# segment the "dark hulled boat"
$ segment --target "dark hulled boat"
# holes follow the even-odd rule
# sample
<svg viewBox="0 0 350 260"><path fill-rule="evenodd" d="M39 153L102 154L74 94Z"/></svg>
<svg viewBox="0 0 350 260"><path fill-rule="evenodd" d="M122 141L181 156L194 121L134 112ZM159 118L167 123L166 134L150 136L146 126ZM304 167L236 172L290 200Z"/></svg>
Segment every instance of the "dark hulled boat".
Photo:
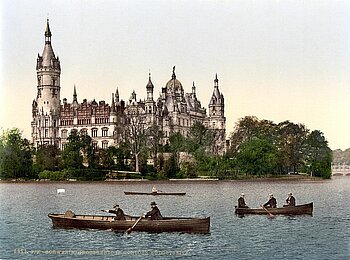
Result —
<svg viewBox="0 0 350 260"><path fill-rule="evenodd" d="M158 192L160 191L156 192L132 192L124 191L124 194L127 195L151 195L155 196L162 195L170 195L183 196L187 194L184 192Z"/></svg>
<svg viewBox="0 0 350 260"><path fill-rule="evenodd" d="M235 213L238 215L246 215L250 214L257 215L266 215L270 214L268 212L269 212L274 215L312 215L313 213L313 203L308 203L310 204L305 204L289 207L271 208L267 208L267 212L264 208L235 208Z"/></svg>
<svg viewBox="0 0 350 260"><path fill-rule="evenodd" d="M88 215L62 214L49 214L48 217L51 218L54 228L67 228L90 229L99 229L106 230L110 229L114 231L124 232L133 226L139 217L130 216L126 216L126 220L114 220L112 216ZM133 231L154 232L152 233L169 232L200 233L205 234L210 233L210 217L200 218L178 217L165 217L161 220L153 220L142 218L133 229Z"/></svg>

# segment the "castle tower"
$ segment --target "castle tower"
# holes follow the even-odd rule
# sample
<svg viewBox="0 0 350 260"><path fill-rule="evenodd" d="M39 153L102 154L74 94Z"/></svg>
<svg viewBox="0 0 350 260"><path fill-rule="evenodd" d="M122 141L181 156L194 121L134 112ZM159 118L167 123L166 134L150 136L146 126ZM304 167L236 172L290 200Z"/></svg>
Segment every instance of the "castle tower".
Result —
<svg viewBox="0 0 350 260"><path fill-rule="evenodd" d="M224 99L223 95L220 92L218 83L219 81L216 74L214 81L214 89L209 105L209 117L224 117Z"/></svg>
<svg viewBox="0 0 350 260"><path fill-rule="evenodd" d="M209 115L206 121L206 125L211 129L216 130L216 135L215 137L216 141L212 152L216 154L221 154L225 151L226 127L226 119L224 115L224 98L223 94L219 90L219 81L216 74L214 81L214 88L212 96L209 105Z"/></svg>
<svg viewBox="0 0 350 260"><path fill-rule="evenodd" d="M33 103L32 108L33 120L31 124L32 126L32 141L35 147L43 145L59 145L58 135L60 100L60 75L61 71L59 58L55 56L51 43L51 36L52 36L49 25L49 20L47 19L45 34L45 44L43 52L41 56L38 54L36 70L37 72L37 96Z"/></svg>
<svg viewBox="0 0 350 260"><path fill-rule="evenodd" d="M151 73L149 73L149 80L146 86L147 96L147 101L153 101L153 92L154 88L153 84L151 80Z"/></svg>

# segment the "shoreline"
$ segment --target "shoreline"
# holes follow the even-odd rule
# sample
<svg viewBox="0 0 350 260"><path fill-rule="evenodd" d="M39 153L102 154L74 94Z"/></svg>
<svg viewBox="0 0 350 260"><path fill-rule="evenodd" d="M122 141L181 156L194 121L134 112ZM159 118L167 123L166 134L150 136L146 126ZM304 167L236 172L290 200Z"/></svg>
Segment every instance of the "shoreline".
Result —
<svg viewBox="0 0 350 260"><path fill-rule="evenodd" d="M21 183L34 183L38 184L53 183L105 183L109 184L114 183L123 183L121 182L130 183L134 182L138 183L147 182L145 183L162 182L167 182L171 183L182 182L194 182L199 183L203 182L208 183L208 182L212 183L221 182L275 182L279 181L304 182L315 182L332 180L334 178L333 176L329 179L323 179L319 177L301 176L283 176L279 177L251 177L235 179L223 179L221 180L217 178L207 178L179 179L158 180L140 179L124 179L102 180L95 181L93 180L88 180L84 181L80 180L73 180L75 181L69 180L60 181L48 180L24 180L22 179L0 180L0 183L14 183L12 184ZM342 176L334 176L337 177L344 177Z"/></svg>

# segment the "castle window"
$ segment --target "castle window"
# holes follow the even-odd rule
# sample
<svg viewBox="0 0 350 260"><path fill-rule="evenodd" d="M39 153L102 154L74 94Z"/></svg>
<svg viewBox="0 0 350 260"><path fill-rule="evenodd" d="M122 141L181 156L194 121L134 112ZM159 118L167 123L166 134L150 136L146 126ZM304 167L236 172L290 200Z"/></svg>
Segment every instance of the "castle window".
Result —
<svg viewBox="0 0 350 260"><path fill-rule="evenodd" d="M49 123L48 119L45 119L45 127L48 127L48 121Z"/></svg>
<svg viewBox="0 0 350 260"><path fill-rule="evenodd" d="M85 128L81 130L80 133L83 135L87 135L87 128L86 130Z"/></svg>
<svg viewBox="0 0 350 260"><path fill-rule="evenodd" d="M91 135L93 137L97 137L97 129L95 128L90 131L92 132Z"/></svg>
<svg viewBox="0 0 350 260"><path fill-rule="evenodd" d="M107 137L108 135L108 128L103 128L102 131L102 135L103 137Z"/></svg>
<svg viewBox="0 0 350 260"><path fill-rule="evenodd" d="M65 129L61 131L61 137L65 139L66 137L67 139L67 129L66 131Z"/></svg>
<svg viewBox="0 0 350 260"><path fill-rule="evenodd" d="M45 129L44 136L46 138L48 138L48 129Z"/></svg>
<svg viewBox="0 0 350 260"><path fill-rule="evenodd" d="M107 149L108 147L108 141L103 141L102 144L102 149Z"/></svg>
<svg viewBox="0 0 350 260"><path fill-rule="evenodd" d="M98 149L98 145L97 142L93 142L92 145L94 150L97 150Z"/></svg>

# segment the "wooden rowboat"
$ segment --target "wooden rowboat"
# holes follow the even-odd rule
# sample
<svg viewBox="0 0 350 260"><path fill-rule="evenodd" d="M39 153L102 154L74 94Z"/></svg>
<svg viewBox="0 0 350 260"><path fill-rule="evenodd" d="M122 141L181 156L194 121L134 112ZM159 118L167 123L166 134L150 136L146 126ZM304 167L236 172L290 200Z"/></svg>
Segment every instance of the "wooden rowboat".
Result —
<svg viewBox="0 0 350 260"><path fill-rule="evenodd" d="M265 209L261 208L235 208L235 213L238 215L245 215L250 214L261 215L265 215L269 214L268 211L269 212L274 215L312 215L313 211L313 203L308 203L310 204L296 205L298 206L288 207L272 208L268 208L267 207L268 213Z"/></svg>
<svg viewBox="0 0 350 260"><path fill-rule="evenodd" d="M51 218L54 228L67 228L90 229L95 229L108 230L108 229L119 232L124 232L132 226L140 218L133 216L126 216L126 220L114 220L114 216L86 215L77 215L73 214L48 214L48 217ZM142 218L133 229L133 231L139 231L156 233L165 232L199 233L206 234L210 232L210 217L199 218L179 217L165 217L161 220L153 220Z"/></svg>
<svg viewBox="0 0 350 260"><path fill-rule="evenodd" d="M160 191L156 192L132 192L124 191L124 194L127 195L151 195L155 196L162 195L170 195L183 196L187 194L184 192L158 192Z"/></svg>

